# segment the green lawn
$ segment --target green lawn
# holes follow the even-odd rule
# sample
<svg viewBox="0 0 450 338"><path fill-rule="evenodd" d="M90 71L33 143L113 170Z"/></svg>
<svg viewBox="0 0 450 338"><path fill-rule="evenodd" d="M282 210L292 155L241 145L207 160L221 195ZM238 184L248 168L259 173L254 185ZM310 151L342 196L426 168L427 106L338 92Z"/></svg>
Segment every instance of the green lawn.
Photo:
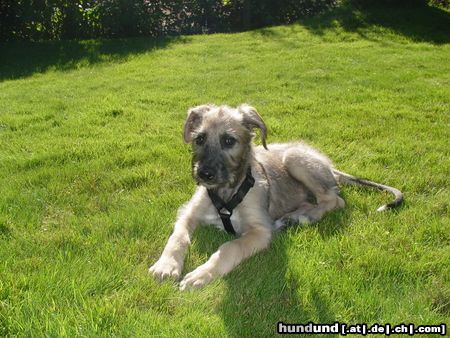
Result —
<svg viewBox="0 0 450 338"><path fill-rule="evenodd" d="M449 131L450 121L450 14L439 9L424 8L401 11L383 9L360 12L345 9L297 24L233 34L221 34L160 39L0 44L0 336L223 336L246 337L275 335L277 321L300 323L314 322L447 324L450 313ZM190 150L182 141L182 126L188 107L207 102L234 105L245 102L256 106L269 128L269 142L303 139L326 152L341 170L400 188L405 194L405 205L396 210L378 214L375 209L392 198L386 193L352 187L343 187L346 209L329 215L315 225L291 228L275 237L270 249L247 260L227 276L198 291L180 292L174 282L157 283L146 271L159 256L172 229L178 206L189 199L196 186L190 176ZM184 274L202 263L230 236L209 226L197 230L186 261Z"/></svg>

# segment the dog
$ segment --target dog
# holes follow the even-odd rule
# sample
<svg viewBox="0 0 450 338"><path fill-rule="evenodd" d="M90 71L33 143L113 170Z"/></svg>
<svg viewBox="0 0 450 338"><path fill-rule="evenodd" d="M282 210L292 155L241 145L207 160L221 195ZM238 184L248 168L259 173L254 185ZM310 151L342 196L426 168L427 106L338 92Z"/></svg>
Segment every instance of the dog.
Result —
<svg viewBox="0 0 450 338"><path fill-rule="evenodd" d="M182 272L185 255L194 231L199 224L212 224L240 236L234 240L224 243L205 263L186 275L180 283L180 290L201 287L216 278L228 273L243 260L268 247L274 232L291 224L302 224L315 222L321 219L326 212L346 206L339 194L338 183L363 185L390 192L395 195L395 200L377 209L381 211L401 205L404 195L396 188L358 178L335 169L328 157L302 142L266 145L267 128L256 109L244 103L236 108L206 104L189 109L184 128L184 142L192 144L192 174L198 186L191 200L179 209L174 229L159 259L148 271L157 279L172 278L178 280ZM262 146L253 146L254 129L260 129Z"/></svg>

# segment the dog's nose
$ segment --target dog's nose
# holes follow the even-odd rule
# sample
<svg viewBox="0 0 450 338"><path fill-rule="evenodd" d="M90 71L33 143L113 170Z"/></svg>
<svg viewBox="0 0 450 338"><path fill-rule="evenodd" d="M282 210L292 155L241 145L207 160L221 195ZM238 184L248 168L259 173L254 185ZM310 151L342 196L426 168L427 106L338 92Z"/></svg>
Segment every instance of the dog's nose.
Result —
<svg viewBox="0 0 450 338"><path fill-rule="evenodd" d="M214 179L215 177L215 171L208 167L204 167L199 170L199 177L204 180L210 181Z"/></svg>

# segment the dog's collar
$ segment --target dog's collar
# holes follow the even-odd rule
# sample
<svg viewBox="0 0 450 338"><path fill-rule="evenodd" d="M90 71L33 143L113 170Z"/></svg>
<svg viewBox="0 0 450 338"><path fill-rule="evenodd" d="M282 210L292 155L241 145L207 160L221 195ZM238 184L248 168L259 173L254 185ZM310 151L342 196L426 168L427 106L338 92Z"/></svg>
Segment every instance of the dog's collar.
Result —
<svg viewBox="0 0 450 338"><path fill-rule="evenodd" d="M220 217L222 221L224 227L227 232L235 235L236 233L233 227L230 219L234 208L241 203L248 191L254 186L255 180L251 173L251 167L249 167L245 178L238 190L232 197L231 200L226 203L211 189L207 190L209 196L213 204L217 210Z"/></svg>

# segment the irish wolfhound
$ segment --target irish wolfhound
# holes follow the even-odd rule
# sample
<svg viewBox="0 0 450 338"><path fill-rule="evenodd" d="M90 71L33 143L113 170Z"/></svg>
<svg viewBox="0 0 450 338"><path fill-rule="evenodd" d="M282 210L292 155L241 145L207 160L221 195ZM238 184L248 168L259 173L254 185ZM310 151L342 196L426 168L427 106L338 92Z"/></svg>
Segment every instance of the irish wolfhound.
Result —
<svg viewBox="0 0 450 338"><path fill-rule="evenodd" d="M200 287L217 277L225 275L244 259L267 247L275 230L290 224L308 223L320 220L325 213L331 210L344 207L344 200L340 197L337 182L370 186L393 193L395 197L394 201L379 208L379 211L399 205L403 199L402 193L395 188L357 178L334 169L329 158L304 143L266 144L266 126L254 107L244 105L234 108L226 106L202 105L189 110L184 129L184 141L193 145L192 174L198 184L198 188L189 202L180 208L173 232L160 258L149 270L158 279L169 277L177 279L181 276L186 251L194 231L198 224L214 224L241 236L224 244L205 263L186 275L179 285L182 290L193 287ZM262 146L254 147L252 142L254 128L260 128Z"/></svg>

